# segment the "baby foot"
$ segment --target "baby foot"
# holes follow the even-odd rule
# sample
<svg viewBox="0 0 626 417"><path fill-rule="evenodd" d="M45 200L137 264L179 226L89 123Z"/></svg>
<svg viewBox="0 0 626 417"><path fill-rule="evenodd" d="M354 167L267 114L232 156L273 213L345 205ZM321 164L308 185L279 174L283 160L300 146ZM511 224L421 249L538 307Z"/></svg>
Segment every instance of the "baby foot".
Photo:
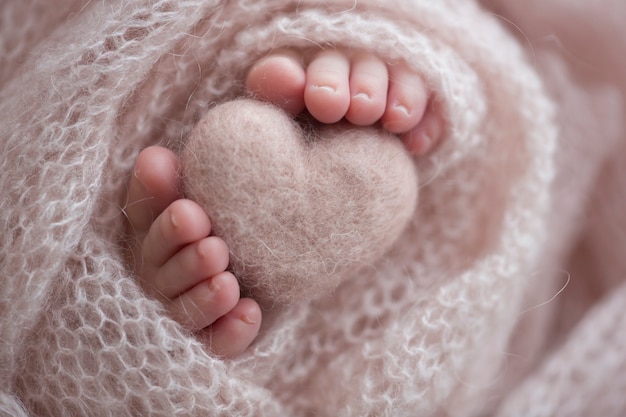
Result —
<svg viewBox="0 0 626 417"><path fill-rule="evenodd" d="M179 198L178 158L171 151L161 147L150 147L141 152L136 161L134 173L129 185L126 210L130 250L130 261L145 291L162 300L170 315L187 329L198 332L199 336L205 339L210 350L218 356L231 357L245 350L257 335L261 320L261 314L258 304L250 299L240 298L237 280L231 273L225 271L229 262L228 248L221 238L210 236L211 225L207 214L194 202Z"/></svg>
<svg viewBox="0 0 626 417"><path fill-rule="evenodd" d="M351 123L361 126L371 125L380 121L384 129L400 136L409 151L417 155L426 154L436 146L442 135L442 122L422 78L403 64L387 64L373 54L363 52L354 54L336 50L325 50L316 54L305 67L302 57L293 50L278 50L256 63L249 71L246 82L247 87L257 98L268 101L295 115L306 109L314 118L323 123L334 123L344 118Z"/></svg>

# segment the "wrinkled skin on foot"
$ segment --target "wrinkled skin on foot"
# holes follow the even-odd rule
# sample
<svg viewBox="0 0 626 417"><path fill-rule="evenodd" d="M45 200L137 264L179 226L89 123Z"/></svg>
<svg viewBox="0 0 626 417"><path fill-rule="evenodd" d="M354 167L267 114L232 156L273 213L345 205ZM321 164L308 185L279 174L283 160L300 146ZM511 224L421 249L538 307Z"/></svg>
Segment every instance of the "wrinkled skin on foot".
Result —
<svg viewBox="0 0 626 417"><path fill-rule="evenodd" d="M264 304L287 304L312 299L331 292L344 279L358 276L358 271L381 258L401 234L414 213L417 200L418 181L413 160L397 137L372 128L359 128L346 124L314 127L308 135L285 113L272 105L251 100L241 100L222 104L211 110L196 126L186 142L181 156L184 192L187 197L199 203L207 212L212 221L214 234L222 238L229 246L232 271L240 281L243 292Z"/></svg>

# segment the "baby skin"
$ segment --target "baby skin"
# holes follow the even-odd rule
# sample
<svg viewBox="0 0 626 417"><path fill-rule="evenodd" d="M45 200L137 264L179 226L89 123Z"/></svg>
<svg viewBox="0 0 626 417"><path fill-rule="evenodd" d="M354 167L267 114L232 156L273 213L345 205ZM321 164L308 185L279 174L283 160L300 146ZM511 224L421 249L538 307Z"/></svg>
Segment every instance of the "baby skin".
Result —
<svg viewBox="0 0 626 417"><path fill-rule="evenodd" d="M229 262L228 247L221 238L211 235L211 221L201 207L179 195L178 157L166 148L157 146L145 149L138 156L128 190L126 210L128 232L131 237L132 264L144 290L161 300L171 316L189 330L197 333L215 355L227 358L241 353L253 342L259 331L262 315L260 307L254 300L241 297L237 280L227 269ZM442 135L442 123L421 76L402 64L388 64L372 54L333 50L321 51L309 58L292 50L278 50L263 58L250 69L246 82L249 92L257 98L274 104L294 115L306 111L321 123L334 123L344 119L355 125L364 126L380 123L383 128L399 137L409 152L418 155L426 154L436 146Z"/></svg>

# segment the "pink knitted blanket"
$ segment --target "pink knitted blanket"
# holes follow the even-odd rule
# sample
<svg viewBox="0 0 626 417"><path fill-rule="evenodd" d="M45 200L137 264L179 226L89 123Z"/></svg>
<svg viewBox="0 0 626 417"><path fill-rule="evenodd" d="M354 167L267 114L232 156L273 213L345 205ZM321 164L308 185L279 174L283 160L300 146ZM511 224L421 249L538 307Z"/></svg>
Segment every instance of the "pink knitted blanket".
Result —
<svg viewBox="0 0 626 417"><path fill-rule="evenodd" d="M0 415L19 416L626 416L626 333L624 329L626 255L626 137L624 97L626 90L626 3L621 0L483 0L336 0L332 1L234 0L4 0L0 5L0 227ZM215 210L210 215L233 251L233 265L244 285L264 306L264 324L258 339L240 358L226 361L213 356L191 335L168 317L159 303L144 295L123 262L124 191L136 156L143 147L158 143L184 153L186 190ZM315 48L336 46L373 51L392 64L403 60L423 75L446 119L445 141L430 157L412 160L394 139L377 130L298 125L276 109L245 100L242 80L249 66L274 47ZM259 226L248 234L236 225Z"/></svg>

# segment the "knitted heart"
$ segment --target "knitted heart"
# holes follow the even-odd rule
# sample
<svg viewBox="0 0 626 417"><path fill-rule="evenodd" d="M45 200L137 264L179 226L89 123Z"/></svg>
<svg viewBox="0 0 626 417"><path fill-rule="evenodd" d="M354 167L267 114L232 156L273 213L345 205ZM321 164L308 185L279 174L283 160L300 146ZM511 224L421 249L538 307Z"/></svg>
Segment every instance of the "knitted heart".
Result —
<svg viewBox="0 0 626 417"><path fill-rule="evenodd" d="M386 253L402 232L415 210L418 183L414 163L397 138L374 130L345 125L316 127L308 134L286 114L272 105L250 100L240 100L219 105L207 113L190 134L182 155L184 193L206 209L212 221L214 234L224 239L230 248L231 269L239 279L244 292L262 302L286 304L316 297L331 291L344 279L355 274L366 265L370 265Z"/></svg>

